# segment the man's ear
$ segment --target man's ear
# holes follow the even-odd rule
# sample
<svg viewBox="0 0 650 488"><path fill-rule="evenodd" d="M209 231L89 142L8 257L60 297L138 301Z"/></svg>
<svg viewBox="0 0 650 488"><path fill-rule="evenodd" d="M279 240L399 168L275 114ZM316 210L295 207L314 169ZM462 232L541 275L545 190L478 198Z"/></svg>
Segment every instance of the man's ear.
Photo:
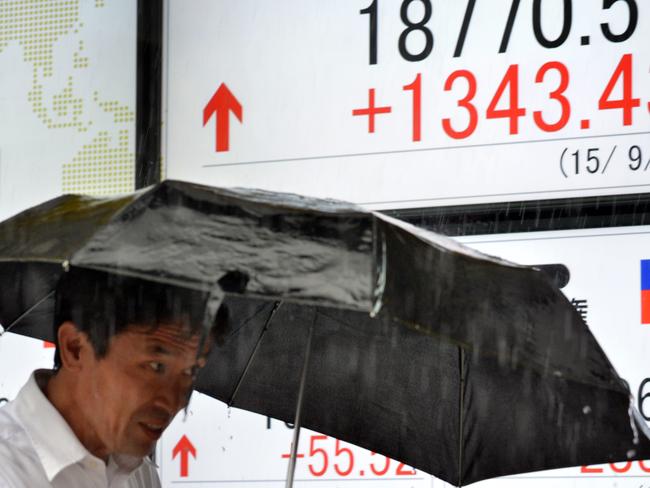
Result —
<svg viewBox="0 0 650 488"><path fill-rule="evenodd" d="M88 337L84 332L80 331L74 323L70 321L65 321L59 326L57 335L58 341L58 348L61 360L61 364L62 368L72 371L77 371L81 369L82 365L82 361L89 352L93 352L91 343L89 342ZM91 351L87 351L90 347Z"/></svg>

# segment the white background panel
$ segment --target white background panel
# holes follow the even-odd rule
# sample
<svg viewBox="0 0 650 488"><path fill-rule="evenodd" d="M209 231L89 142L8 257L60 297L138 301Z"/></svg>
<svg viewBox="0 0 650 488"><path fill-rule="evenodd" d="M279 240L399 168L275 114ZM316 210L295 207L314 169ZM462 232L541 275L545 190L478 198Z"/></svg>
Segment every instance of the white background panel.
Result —
<svg viewBox="0 0 650 488"><path fill-rule="evenodd" d="M501 0L476 3L460 57L453 57L467 3L432 1L431 19L424 25L433 35L433 50L423 61L409 62L399 54L398 42L406 27L400 18L401 1L377 0L377 64L369 65L369 15L359 14L371 1L359 0L257 2L191 1L169 0L166 5L165 156L169 177L227 186L249 186L338 198L382 208L451 204L644 191L650 181L644 165L650 160L650 5L647 0L634 2L638 13L635 31L625 42L609 42L602 33L601 23L620 35L630 23L629 9L622 0L604 10L600 2L572 2L571 27L563 44L555 48L542 47L533 33L533 2L520 2L506 53L498 53L512 2ZM487 109L510 65L518 66L518 106L526 111L515 130L507 118L487 119ZM216 151L217 122L214 113L204 125L203 111L220 84L225 83L242 106L242 122L231 112L228 119L228 150ZM599 109L599 101L621 58L630 54L629 99L639 99L626 122L621 109ZM467 93L468 81L461 77L445 91L446 79L457 70L470 71L476 80L476 127L471 135L458 139L445 134L441 120L448 118L456 131L466 128L469 112L457 104ZM548 97L560 84L560 71L551 68L537 84L537 72L546 62L561 62L566 68L567 88L562 94L570 103L565 127L550 132L541 130L532 115L539 110L548 125L561 119L561 103ZM546 39L557 39L562 29L562 0L546 0L541 3L541 28ZM376 115L374 134L369 132L368 116L352 116L353 110L368 107L369 89L375 89L376 106L390 106L392 112ZM420 140L413 141L413 90L404 90L420 74ZM406 36L407 50L418 54L426 42L421 29ZM406 12L413 23L424 18L423 2L412 1ZM514 84L509 84L495 108L507 109ZM623 97L623 75L613 87L609 101ZM635 171L637 153L633 146L640 149L642 166ZM589 120L589 128L582 128L582 120Z"/></svg>

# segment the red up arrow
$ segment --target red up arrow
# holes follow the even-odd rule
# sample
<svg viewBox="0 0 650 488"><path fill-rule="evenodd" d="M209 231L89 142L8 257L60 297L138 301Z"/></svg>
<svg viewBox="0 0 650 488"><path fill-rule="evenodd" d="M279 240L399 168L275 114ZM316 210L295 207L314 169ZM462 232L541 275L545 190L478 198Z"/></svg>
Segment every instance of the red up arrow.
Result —
<svg viewBox="0 0 650 488"><path fill-rule="evenodd" d="M188 473L189 453L196 459L196 452L195 448L189 439L185 435L184 434L176 445L173 450L173 459L175 459L180 452L180 477L187 477Z"/></svg>
<svg viewBox="0 0 650 488"><path fill-rule="evenodd" d="M225 83L222 83L212 97L203 110L203 125L205 126L211 117L213 113L216 113L216 152L229 151L229 112L233 112L239 121L242 122L243 110L240 103L227 87Z"/></svg>

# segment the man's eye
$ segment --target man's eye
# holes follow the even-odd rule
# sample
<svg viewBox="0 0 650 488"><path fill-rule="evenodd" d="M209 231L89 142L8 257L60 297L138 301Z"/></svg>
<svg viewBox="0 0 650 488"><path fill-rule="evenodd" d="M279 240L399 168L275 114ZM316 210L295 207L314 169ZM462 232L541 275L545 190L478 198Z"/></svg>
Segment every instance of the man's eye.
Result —
<svg viewBox="0 0 650 488"><path fill-rule="evenodd" d="M161 373L165 371L165 365L162 363L154 361L152 361L148 363L149 366L154 372Z"/></svg>
<svg viewBox="0 0 650 488"><path fill-rule="evenodd" d="M186 368L183 372L186 376L190 376L190 377L194 378L198 372L199 368L197 366L193 366L189 368Z"/></svg>

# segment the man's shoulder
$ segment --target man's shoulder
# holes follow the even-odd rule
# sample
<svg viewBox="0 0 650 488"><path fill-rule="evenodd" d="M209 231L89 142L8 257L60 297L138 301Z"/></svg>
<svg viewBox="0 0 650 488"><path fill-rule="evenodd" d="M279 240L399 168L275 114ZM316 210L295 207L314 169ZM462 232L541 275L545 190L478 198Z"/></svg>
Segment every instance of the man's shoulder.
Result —
<svg viewBox="0 0 650 488"><path fill-rule="evenodd" d="M0 432L0 473L2 473L7 464L16 465L22 465L26 463L32 464L35 462L40 463L37 455L31 447L20 434L4 436L5 432Z"/></svg>
<svg viewBox="0 0 650 488"><path fill-rule="evenodd" d="M41 464L36 454L33 450L26 447L23 442L20 442L20 437L13 438L6 438L0 437L0 488L19 486L28 486L26 483L34 481L36 479L34 470L42 470Z"/></svg>
<svg viewBox="0 0 650 488"><path fill-rule="evenodd" d="M14 409L14 402L9 402L0 409L0 446L8 444L8 446L26 435L24 428L17 419Z"/></svg>
<svg viewBox="0 0 650 488"><path fill-rule="evenodd" d="M23 474L32 472L36 466L40 467L40 461L32 446L28 436L21 424L17 420L13 411L13 406L11 402L0 409L0 488L3 488L3 482L9 486L22 486L17 484L22 481Z"/></svg>

